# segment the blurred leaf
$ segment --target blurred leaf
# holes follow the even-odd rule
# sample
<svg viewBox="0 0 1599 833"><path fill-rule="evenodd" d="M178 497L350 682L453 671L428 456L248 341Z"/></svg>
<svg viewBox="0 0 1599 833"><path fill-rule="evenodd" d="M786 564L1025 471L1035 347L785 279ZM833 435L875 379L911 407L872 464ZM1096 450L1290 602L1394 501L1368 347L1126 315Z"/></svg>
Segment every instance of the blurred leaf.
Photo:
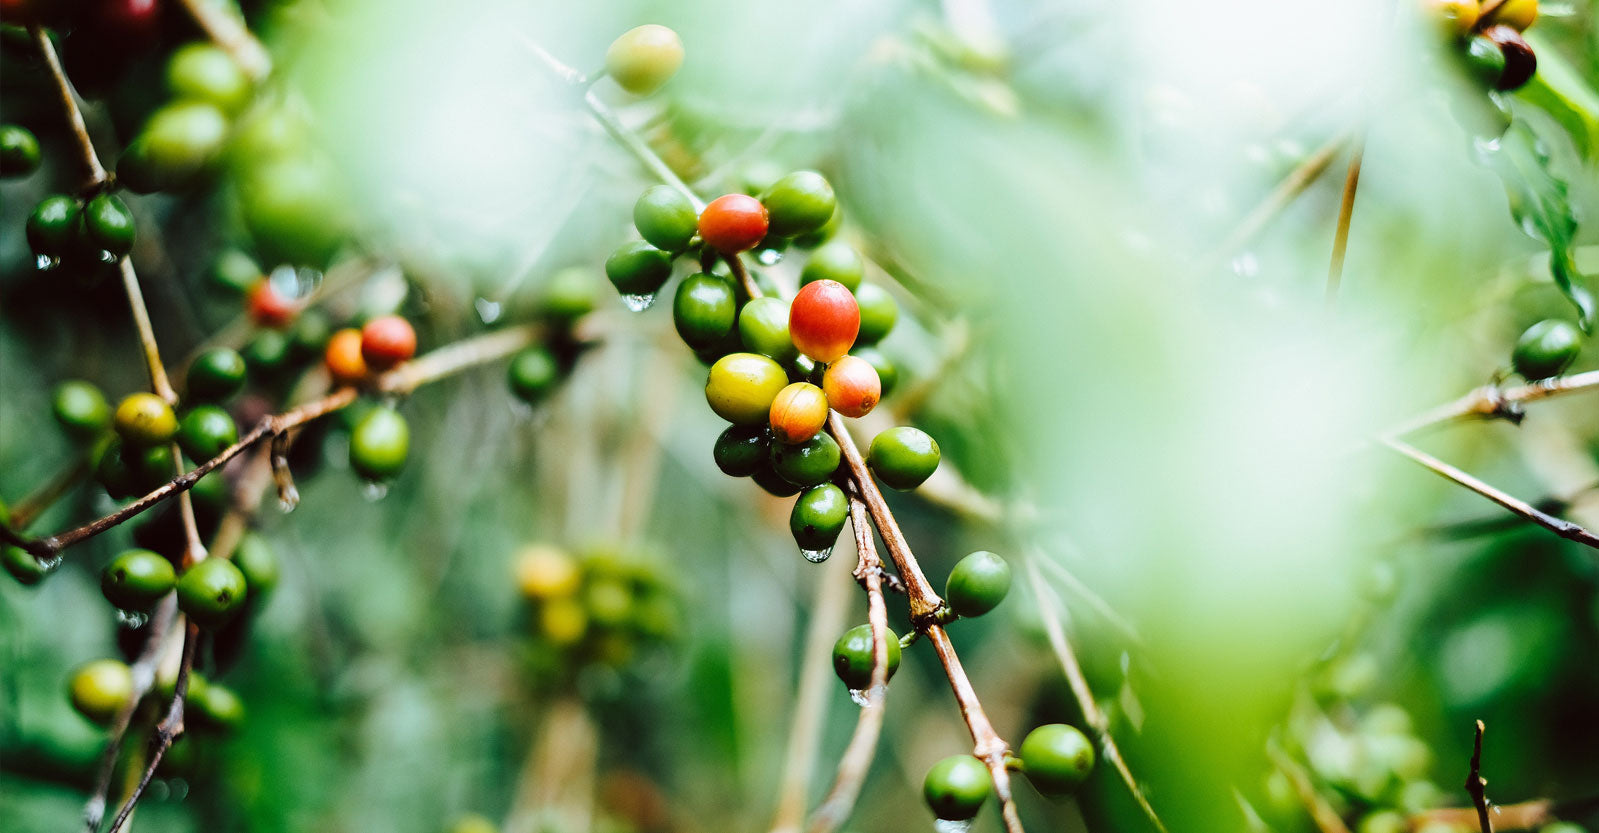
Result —
<svg viewBox="0 0 1599 833"><path fill-rule="evenodd" d="M1542 109L1570 133L1573 143L1586 162L1592 163L1599 159L1599 94L1560 54L1551 43L1534 38L1533 42L1538 56L1538 70L1530 82L1516 93L1519 99Z"/></svg>

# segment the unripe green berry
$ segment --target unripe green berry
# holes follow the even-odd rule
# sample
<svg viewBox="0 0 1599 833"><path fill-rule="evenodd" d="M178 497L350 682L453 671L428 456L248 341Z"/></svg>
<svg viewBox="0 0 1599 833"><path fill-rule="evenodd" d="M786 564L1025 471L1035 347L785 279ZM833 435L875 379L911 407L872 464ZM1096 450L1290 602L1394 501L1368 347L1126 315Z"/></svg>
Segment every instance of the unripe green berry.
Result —
<svg viewBox="0 0 1599 833"><path fill-rule="evenodd" d="M675 328L685 343L693 349L707 349L727 339L732 332L738 313L736 293L731 280L719 275L701 273L688 276L679 285L673 300L673 316Z"/></svg>
<svg viewBox="0 0 1599 833"><path fill-rule="evenodd" d="M216 456L238 440L238 432L235 422L226 410L214 405L200 405L188 412L182 419L177 440L184 453L194 460L203 462Z"/></svg>
<svg viewBox="0 0 1599 833"><path fill-rule="evenodd" d="M823 280L837 281L853 292L860 286L864 275L864 263L854 248L840 240L833 240L817 248L807 261L800 274L801 285Z"/></svg>
<svg viewBox="0 0 1599 833"><path fill-rule="evenodd" d="M408 456L410 434L408 424L403 416L389 407L379 406L373 408L365 414L352 432L350 444L350 460L352 468L361 476L369 480L382 481L395 477L404 466Z"/></svg>
<svg viewBox="0 0 1599 833"><path fill-rule="evenodd" d="M905 491L917 488L937 469L941 455L938 445L929 435L913 427L901 426L883 431L874 438L868 450L867 461L873 473L886 485L896 490Z"/></svg>
<svg viewBox="0 0 1599 833"><path fill-rule="evenodd" d="M991 776L986 766L972 755L964 754L948 757L938 762L929 770L924 781L923 792L924 800L937 818L955 821L967 820L975 817L992 792Z"/></svg>
<svg viewBox="0 0 1599 833"><path fill-rule="evenodd" d="M44 198L36 205L26 222L26 237L32 251L38 256L58 258L68 254L79 244L81 231L81 208L77 199L64 195L52 195Z"/></svg>
<svg viewBox="0 0 1599 833"><path fill-rule="evenodd" d="M1521 335L1514 348L1512 359L1515 370L1531 382L1560 375L1575 361L1583 346L1581 333L1571 323L1557 319L1548 319L1534 324Z"/></svg>
<svg viewBox="0 0 1599 833"><path fill-rule="evenodd" d="M667 252L681 252L685 250L698 230L698 214L689 198L671 186L657 185L646 190L635 204L633 211L634 223L642 238L653 246Z"/></svg>
<svg viewBox="0 0 1599 833"><path fill-rule="evenodd" d="M767 427L760 425L732 425L721 433L713 446L713 457L719 469L729 476L738 477L751 476L769 465L771 437Z"/></svg>
<svg viewBox="0 0 1599 833"><path fill-rule="evenodd" d="M85 663L74 672L69 682L69 694L73 705L79 712L92 721L103 725L111 723L116 717L133 700L134 690L131 669L124 663L108 658Z"/></svg>
<svg viewBox="0 0 1599 833"><path fill-rule="evenodd" d="M114 416L114 427L126 445L146 447L170 442L178 432L177 418L166 401L152 393L141 392L129 395L119 403Z"/></svg>
<svg viewBox="0 0 1599 833"><path fill-rule="evenodd" d="M835 673L850 690L865 690L870 685L874 662L873 639L870 623L852 627L841 636L833 648L833 661ZM892 630L886 630L884 635L886 648L887 672L885 679L891 679L899 666L901 659L901 651L898 638Z"/></svg>
<svg viewBox="0 0 1599 833"><path fill-rule="evenodd" d="M827 551L834 545L848 518L850 501L841 488L831 483L823 483L804 491L797 499L790 515L790 529L796 543L803 551Z"/></svg>
<svg viewBox="0 0 1599 833"><path fill-rule="evenodd" d="M532 345L514 356L507 368L507 381L512 393L525 402L532 404L542 400L554 387L560 376L560 368L553 354L546 348Z"/></svg>
<svg viewBox="0 0 1599 833"><path fill-rule="evenodd" d="M609 256L605 264L605 270L608 278L621 295L636 298L647 298L653 296L670 277L672 269L672 259L670 255L642 241L633 241L622 245Z"/></svg>
<svg viewBox="0 0 1599 833"><path fill-rule="evenodd" d="M6 178L27 176L39 168L41 160L40 148L37 139L31 131L17 124L0 125L0 176Z"/></svg>
<svg viewBox="0 0 1599 833"><path fill-rule="evenodd" d="M951 572L947 581L945 597L952 610L961 617L977 617L990 611L1006 598L1012 583L1012 569L1005 560L993 552L977 551L963 558Z"/></svg>
<svg viewBox="0 0 1599 833"><path fill-rule="evenodd" d="M205 402L223 402L237 393L243 386L247 378L248 370L245 360L237 351L227 348L214 348L199 354L189 366L186 376L186 400Z"/></svg>
<svg viewBox="0 0 1599 833"><path fill-rule="evenodd" d="M749 300L738 314L738 329L740 340L746 350L766 356L782 364L791 362L800 355L791 340L788 323L789 309L787 303L777 297L765 296Z"/></svg>
<svg viewBox="0 0 1599 833"><path fill-rule="evenodd" d="M101 193L88 200L82 211L85 232L90 243L118 258L125 256L132 250L135 234L135 222L131 211L119 197L109 193Z"/></svg>
<svg viewBox="0 0 1599 833"><path fill-rule="evenodd" d="M676 32L667 27L655 24L647 24L630 30L619 37L608 47L605 57L606 72L624 89L636 95L649 95L657 90L673 77L680 67L684 57L683 45Z"/></svg>
<svg viewBox="0 0 1599 833"><path fill-rule="evenodd" d="M144 549L134 549L123 552L106 565L102 573L101 582L102 592L112 604L124 610L135 611L149 610L172 589L176 581L176 574L170 561L160 554Z"/></svg>
<svg viewBox="0 0 1599 833"><path fill-rule="evenodd" d="M111 410L103 394L97 386L83 380L67 380L57 385L52 398L52 408L55 418L68 433L81 440L91 439L103 433L111 425Z"/></svg>
<svg viewBox="0 0 1599 833"><path fill-rule="evenodd" d="M1049 724L1034 729L1023 741L1018 752L1026 776L1040 792L1057 795L1071 792L1089 776L1095 763L1095 752L1092 742L1076 728L1065 724Z"/></svg>
<svg viewBox="0 0 1599 833"><path fill-rule="evenodd" d="M242 572L227 559L209 558L190 567L178 580L176 587L180 609L194 622L203 628L216 628L231 620L242 608L248 593L248 585Z"/></svg>
<svg viewBox="0 0 1599 833"><path fill-rule="evenodd" d="M794 444L773 443L770 452L772 468L780 477L802 488L815 486L828 480L837 469L841 460L841 451L836 441L829 434L821 433L802 443Z"/></svg>
<svg viewBox="0 0 1599 833"><path fill-rule="evenodd" d="M863 283L856 288L855 293L860 310L861 321L856 345L868 345L877 343L889 333L897 322L899 311L898 303L890 293L879 285L871 283Z"/></svg>
<svg viewBox="0 0 1599 833"><path fill-rule="evenodd" d="M828 222L836 208L836 198L829 182L820 174L814 171L797 171L783 176L760 194L760 201L767 207L769 218L769 235L787 237L815 232Z"/></svg>

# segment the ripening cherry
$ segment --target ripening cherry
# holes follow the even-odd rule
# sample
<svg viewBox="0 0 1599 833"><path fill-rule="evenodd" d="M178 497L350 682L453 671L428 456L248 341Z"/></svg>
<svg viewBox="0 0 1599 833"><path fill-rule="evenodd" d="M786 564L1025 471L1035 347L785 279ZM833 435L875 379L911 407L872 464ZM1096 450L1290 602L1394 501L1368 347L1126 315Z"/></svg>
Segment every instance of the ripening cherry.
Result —
<svg viewBox="0 0 1599 833"><path fill-rule="evenodd" d="M846 286L834 280L821 280L806 285L800 289L790 306L789 325L791 339L800 352L817 362L830 363L845 355L854 343L860 328L860 309L854 296Z"/></svg>
<svg viewBox="0 0 1599 833"><path fill-rule="evenodd" d="M870 412L881 398L881 381L875 368L865 359L855 356L846 355L831 364L824 373L822 386L829 406L846 417L858 418Z"/></svg>
<svg viewBox="0 0 1599 833"><path fill-rule="evenodd" d="M713 248L725 254L735 254L752 249L765 237L768 229L768 211L756 198L743 194L728 194L714 200L701 212L698 222L699 233L704 241Z"/></svg>
<svg viewBox="0 0 1599 833"><path fill-rule="evenodd" d="M292 322L299 310L296 302L284 296L273 287L270 280L263 278L256 283L247 296L247 306L250 317L260 326L278 329L285 327Z"/></svg>
<svg viewBox="0 0 1599 833"><path fill-rule="evenodd" d="M334 381L341 385L351 385L359 383L368 374L368 366L362 355L362 332L355 328L345 328L336 332L329 338L324 355L324 363Z"/></svg>
<svg viewBox="0 0 1599 833"><path fill-rule="evenodd" d="M395 315L374 318L361 329L361 355L370 368L382 371L408 360L415 355L417 344L416 334L411 324L405 318Z"/></svg>
<svg viewBox="0 0 1599 833"><path fill-rule="evenodd" d="M826 423L828 411L828 398L818 386L805 382L795 382L783 388L772 401L769 413L769 419L773 437L780 442L790 444L805 442L818 434Z"/></svg>

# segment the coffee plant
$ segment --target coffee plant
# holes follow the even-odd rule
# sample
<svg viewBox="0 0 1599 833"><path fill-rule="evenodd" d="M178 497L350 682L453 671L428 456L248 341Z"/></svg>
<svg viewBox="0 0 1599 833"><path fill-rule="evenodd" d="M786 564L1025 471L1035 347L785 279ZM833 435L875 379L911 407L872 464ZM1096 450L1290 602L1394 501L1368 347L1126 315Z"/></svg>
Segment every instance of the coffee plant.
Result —
<svg viewBox="0 0 1599 833"><path fill-rule="evenodd" d="M527 833L1220 830L1344 833L1582 832L1599 824L1599 433L1591 359L1599 197L1599 9L1534 0L1407 0L1330 10L1298 4L840 3L806 6L485 2L481 8L314 0L0 0L0 367L0 564L0 819L16 830L378 830Z"/></svg>

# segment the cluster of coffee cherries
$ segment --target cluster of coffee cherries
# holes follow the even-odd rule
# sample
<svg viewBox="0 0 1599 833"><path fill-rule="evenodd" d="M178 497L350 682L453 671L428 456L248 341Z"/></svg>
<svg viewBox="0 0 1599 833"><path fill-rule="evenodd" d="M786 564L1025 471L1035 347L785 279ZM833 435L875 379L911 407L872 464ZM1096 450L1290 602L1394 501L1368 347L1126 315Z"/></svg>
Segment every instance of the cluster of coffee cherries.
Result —
<svg viewBox="0 0 1599 833"><path fill-rule="evenodd" d="M710 369L704 393L710 408L733 425L716 440L713 454L718 467L730 476L749 477L774 496L797 496L790 525L798 547L813 561L825 560L848 515L848 499L835 481L841 464L841 448L825 430L831 411L855 419L872 411L897 373L872 346L889 333L898 317L897 301L881 287L863 281L863 258L845 242L825 238L837 221L838 207L831 184L815 171L797 171L778 178L758 194L734 193L721 196L696 212L692 198L667 185L648 188L634 207L634 222L643 240L623 244L606 262L606 274L632 309L645 309L672 276L674 260L687 254L701 269L682 278L673 298L673 320L680 337ZM941 458L937 442L917 428L902 426L881 432L871 443L867 463L883 484L898 490L914 490L934 472ZM792 301L783 301L768 282L761 297L753 297L733 276L715 270L716 263L752 250L773 254L790 245L817 246L799 274L800 288Z"/></svg>
<svg viewBox="0 0 1599 833"><path fill-rule="evenodd" d="M535 543L518 550L511 565L516 586L528 604L529 628L534 642L531 659L541 679L571 680L591 666L620 670L647 654L674 642L681 628L681 607L676 591L647 559L627 557L613 549L597 548L575 554L552 544Z"/></svg>
<svg viewBox="0 0 1599 833"><path fill-rule="evenodd" d="M1522 33L1534 24L1539 14L1539 0L1506 0L1497 4L1468 0L1424 0L1429 13L1444 36L1458 44L1458 53L1473 76L1490 89L1501 91L1515 90L1526 84L1536 72L1537 64L1535 52Z"/></svg>

